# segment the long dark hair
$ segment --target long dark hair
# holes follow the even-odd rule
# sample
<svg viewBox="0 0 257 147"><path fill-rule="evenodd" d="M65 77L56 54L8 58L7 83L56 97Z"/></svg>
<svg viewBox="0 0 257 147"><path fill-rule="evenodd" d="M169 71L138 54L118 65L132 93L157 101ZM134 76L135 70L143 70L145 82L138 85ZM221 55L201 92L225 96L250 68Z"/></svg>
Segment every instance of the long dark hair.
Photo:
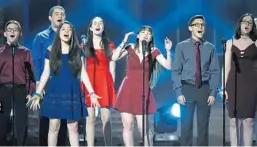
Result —
<svg viewBox="0 0 257 147"><path fill-rule="evenodd" d="M82 66L80 54L81 50L78 39L76 35L75 30L71 23L67 21L66 21L60 25L57 30L57 32L55 38L51 47L50 60L50 67L54 75L58 75L62 61L61 59L62 55L61 40L60 35L60 31L63 25L66 24L70 25L70 26L72 30L72 35L70 40L68 43L70 47L69 52L68 58L68 62L74 76L75 77L79 77L81 70L81 66Z"/></svg>
<svg viewBox="0 0 257 147"><path fill-rule="evenodd" d="M95 51L93 41L93 33L90 29L92 26L93 20L98 17L96 17L92 19L89 25L87 30L87 34L88 40L85 46L84 45L84 49L86 56L87 57L95 57L93 58L97 57L95 55ZM102 41L100 43L100 47L101 45L104 49L105 56L110 57L111 55L111 53L109 45L109 41L106 31L104 26L104 28L104 29L102 33ZM101 18L103 22L103 25L105 26L104 22L102 18Z"/></svg>
<svg viewBox="0 0 257 147"><path fill-rule="evenodd" d="M158 80L159 76L160 69L158 65L158 63L154 57L153 59L151 52L153 51L151 50L155 48L153 33L153 32L152 28L149 26L144 26L139 30L138 34L142 31L146 30L150 32L152 34L152 38L150 42L147 45L148 58L149 68L149 74L150 88L154 88ZM135 50L139 51L139 38L137 38L136 41Z"/></svg>
<svg viewBox="0 0 257 147"><path fill-rule="evenodd" d="M249 16L251 17L253 23L251 32L250 32L248 36L253 40L251 41L256 41L257 39L257 37L256 24L255 24L253 15L249 13L245 13L247 14L242 15L239 19L236 26L234 37L236 39L240 39L242 34L241 33L241 24L244 17Z"/></svg>

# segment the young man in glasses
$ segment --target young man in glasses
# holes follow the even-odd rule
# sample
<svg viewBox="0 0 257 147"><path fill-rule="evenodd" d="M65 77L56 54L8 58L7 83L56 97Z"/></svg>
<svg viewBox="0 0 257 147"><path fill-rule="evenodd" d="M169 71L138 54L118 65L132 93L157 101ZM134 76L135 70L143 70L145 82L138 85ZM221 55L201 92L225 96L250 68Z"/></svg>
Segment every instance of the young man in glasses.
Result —
<svg viewBox="0 0 257 147"><path fill-rule="evenodd" d="M193 121L194 111L197 110L197 132L198 130L197 145L200 146L208 146L208 132L210 112L211 105L214 104L220 79L220 68L214 45L203 39L204 34L206 25L204 16L200 15L195 15L189 20L188 27L191 34L190 38L181 42L176 46L175 55L175 60L173 64L173 74L174 90L176 91L178 103L181 104L181 146L191 146L193 137Z"/></svg>

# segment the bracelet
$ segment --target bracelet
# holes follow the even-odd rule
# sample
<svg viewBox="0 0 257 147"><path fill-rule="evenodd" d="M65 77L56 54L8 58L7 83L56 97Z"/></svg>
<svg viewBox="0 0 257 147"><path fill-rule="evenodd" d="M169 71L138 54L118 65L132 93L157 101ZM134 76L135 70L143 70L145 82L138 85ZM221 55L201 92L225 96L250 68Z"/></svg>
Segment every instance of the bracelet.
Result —
<svg viewBox="0 0 257 147"><path fill-rule="evenodd" d="M90 96L91 96L95 94L95 92L91 92L87 95Z"/></svg>
<svg viewBox="0 0 257 147"><path fill-rule="evenodd" d="M37 97L37 99L41 99L42 97L42 95L37 93L35 93L32 95Z"/></svg>

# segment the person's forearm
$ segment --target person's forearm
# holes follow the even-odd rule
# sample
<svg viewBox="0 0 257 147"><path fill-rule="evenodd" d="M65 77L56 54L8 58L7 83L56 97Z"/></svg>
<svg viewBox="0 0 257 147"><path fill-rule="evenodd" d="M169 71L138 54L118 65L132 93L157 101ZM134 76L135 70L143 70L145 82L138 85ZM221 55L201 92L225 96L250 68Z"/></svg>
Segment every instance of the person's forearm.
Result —
<svg viewBox="0 0 257 147"><path fill-rule="evenodd" d="M112 60L114 61L118 60L122 52L122 50L124 47L126 42L122 41L120 45L114 50L112 56Z"/></svg>
<svg viewBox="0 0 257 147"><path fill-rule="evenodd" d="M94 93L94 90L91 83L87 73L85 69L83 69L81 73L81 78L83 82L89 93Z"/></svg>
<svg viewBox="0 0 257 147"><path fill-rule="evenodd" d="M41 71L41 60L39 59L33 61L34 66L35 74L36 81L40 81Z"/></svg>
<svg viewBox="0 0 257 147"><path fill-rule="evenodd" d="M166 63L167 69L172 69L172 63L171 52L169 51L167 51L167 58Z"/></svg>

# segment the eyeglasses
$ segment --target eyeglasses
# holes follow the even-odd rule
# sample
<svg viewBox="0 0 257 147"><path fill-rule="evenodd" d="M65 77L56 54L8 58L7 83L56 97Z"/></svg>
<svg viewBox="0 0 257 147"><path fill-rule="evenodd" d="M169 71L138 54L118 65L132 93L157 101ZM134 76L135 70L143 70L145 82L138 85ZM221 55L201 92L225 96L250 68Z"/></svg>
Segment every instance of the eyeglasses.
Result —
<svg viewBox="0 0 257 147"><path fill-rule="evenodd" d="M9 32L18 32L20 30L17 28L7 28L6 31Z"/></svg>
<svg viewBox="0 0 257 147"><path fill-rule="evenodd" d="M253 25L253 22L252 21L242 20L241 23L247 25Z"/></svg>
<svg viewBox="0 0 257 147"><path fill-rule="evenodd" d="M205 27L207 25L203 23L194 23L196 24L191 24L191 26L200 27Z"/></svg>

